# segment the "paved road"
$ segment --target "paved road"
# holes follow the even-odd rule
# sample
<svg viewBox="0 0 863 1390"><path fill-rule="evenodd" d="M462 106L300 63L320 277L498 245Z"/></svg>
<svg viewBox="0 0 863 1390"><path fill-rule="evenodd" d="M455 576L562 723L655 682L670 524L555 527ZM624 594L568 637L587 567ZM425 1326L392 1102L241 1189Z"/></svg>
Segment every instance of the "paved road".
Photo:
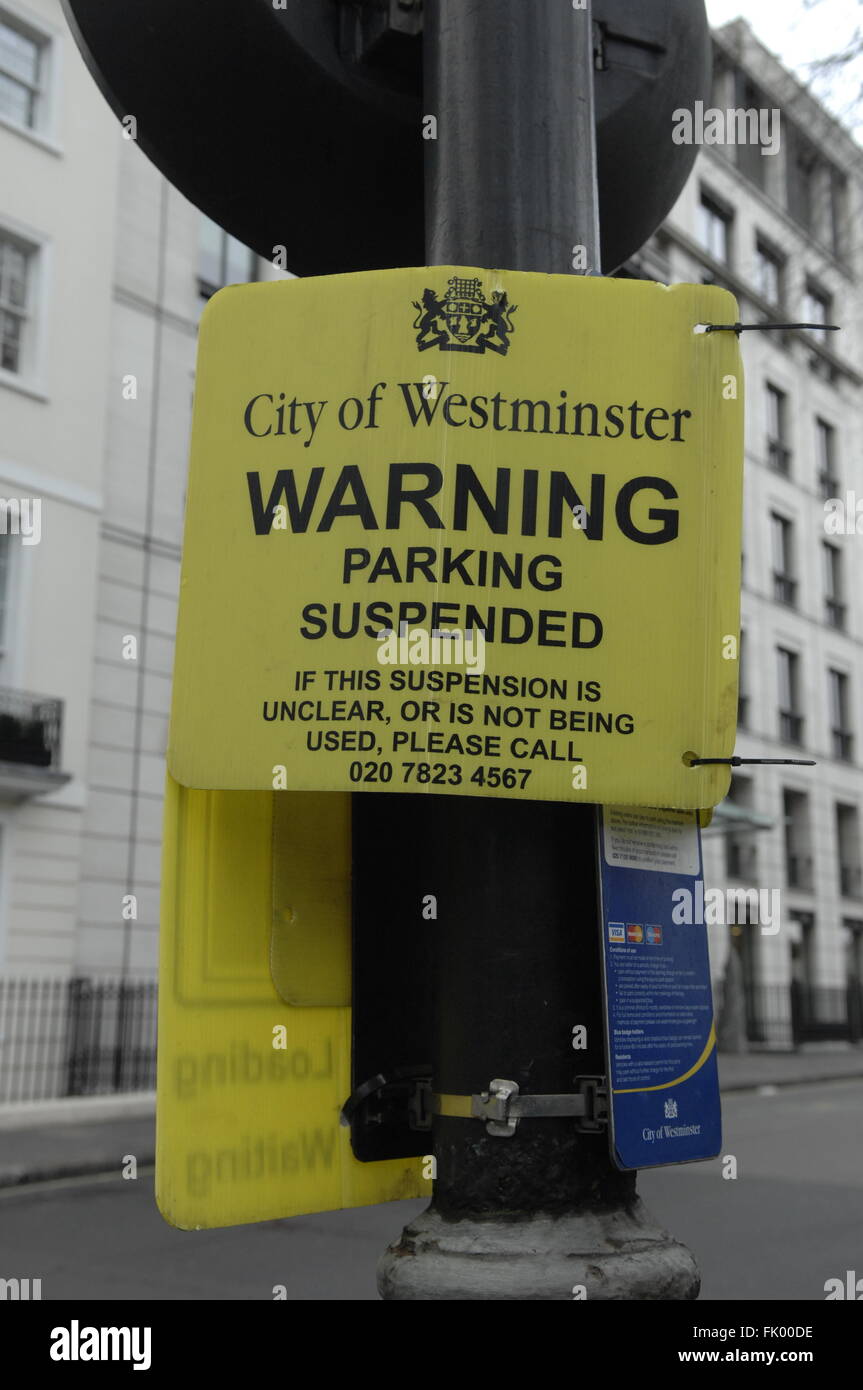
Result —
<svg viewBox="0 0 863 1390"><path fill-rule="evenodd" d="M0 1194L0 1276L42 1277L43 1299L271 1299L273 1285L284 1284L290 1300L375 1300L374 1266L378 1253L424 1203L409 1202L219 1231L180 1233L165 1225L155 1210L150 1176L136 1180L76 1180ZM696 1253L704 1274L703 1297L722 1300L824 1300L824 1280L855 1269L863 1277L863 1081L780 1089L772 1094L735 1094L724 1099L725 1153L737 1157L738 1179L723 1179L720 1161L642 1173L639 1188L654 1214Z"/></svg>

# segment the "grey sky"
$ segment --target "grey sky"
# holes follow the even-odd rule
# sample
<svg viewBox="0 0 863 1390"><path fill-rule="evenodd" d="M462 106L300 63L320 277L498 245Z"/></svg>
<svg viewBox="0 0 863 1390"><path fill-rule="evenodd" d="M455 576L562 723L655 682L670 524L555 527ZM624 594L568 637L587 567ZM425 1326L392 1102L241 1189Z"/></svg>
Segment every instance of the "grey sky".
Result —
<svg viewBox="0 0 863 1390"><path fill-rule="evenodd" d="M714 27L741 16L746 19L760 40L780 58L803 82L810 79L806 63L842 48L863 24L863 8L858 0L825 0L809 10L801 0L706 0L709 19ZM850 123L848 114L851 103L858 95L863 84L863 64L858 60L843 75L832 78L830 94L821 85L815 91L835 113ZM853 122L859 140L863 134L863 116L857 112Z"/></svg>

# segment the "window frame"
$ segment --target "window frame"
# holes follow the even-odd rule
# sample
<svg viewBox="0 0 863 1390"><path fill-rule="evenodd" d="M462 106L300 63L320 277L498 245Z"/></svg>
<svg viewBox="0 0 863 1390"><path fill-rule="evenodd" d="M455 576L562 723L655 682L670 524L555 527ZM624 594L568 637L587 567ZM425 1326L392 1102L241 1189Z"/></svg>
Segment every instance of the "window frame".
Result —
<svg viewBox="0 0 863 1390"><path fill-rule="evenodd" d="M32 249L16 237L0 230L0 367L20 377L26 368L27 344L30 335L33 315L33 286L35 278ZM7 254L10 250L22 263L22 298L20 304L3 292L11 275L6 263ZM5 338L3 331L3 320L8 317L17 323L17 361L15 367L10 367L3 361Z"/></svg>
<svg viewBox="0 0 863 1390"><path fill-rule="evenodd" d="M854 744L854 732L850 723L851 695L851 678L848 672L833 666L828 666L828 711L830 720L831 746L832 755L835 760L845 762L853 762Z"/></svg>
<svg viewBox="0 0 863 1390"><path fill-rule="evenodd" d="M196 265L196 277L199 299L208 300L221 289L233 284L243 284L258 283L258 256L255 251L233 236L212 219L202 213L201 218ZM220 283L216 285L202 274L202 231L208 222L220 235L219 259ZM248 280L227 279L232 243L248 254L251 274Z"/></svg>
<svg viewBox="0 0 863 1390"><path fill-rule="evenodd" d="M809 235L815 237L817 233L817 190L815 186L820 159L819 150L804 134L799 125L786 119L785 191L785 208L792 220Z"/></svg>
<svg viewBox="0 0 863 1390"><path fill-rule="evenodd" d="M849 196L848 180L846 172L830 162L828 178L827 215L829 235L829 244L833 254L838 260L845 262L847 258L848 237L848 218Z"/></svg>
<svg viewBox="0 0 863 1390"><path fill-rule="evenodd" d="M825 618L827 625L837 631L845 631L846 625L847 605L845 599L845 575L842 548L832 542L824 540L822 544L822 569L825 609Z"/></svg>
<svg viewBox="0 0 863 1390"><path fill-rule="evenodd" d="M0 685L13 687L19 685L22 673L20 667L29 608L32 577L32 547L22 546L19 539L8 533L0 539L7 548L6 582L3 607L4 624L0 642ZM6 471L0 459L0 494L6 497L37 494L37 490L30 483L22 487L22 477L16 476L17 470Z"/></svg>
<svg viewBox="0 0 863 1390"><path fill-rule="evenodd" d="M59 88L62 64L61 58L63 30L14 0L0 0L0 21L38 45L40 66L36 121L32 125L24 124L0 112L0 127L33 141L55 154L61 153L57 140L57 114L59 107ZM13 74L7 74L15 81L21 81Z"/></svg>
<svg viewBox="0 0 863 1390"><path fill-rule="evenodd" d="M0 218L0 239L12 241L24 250L28 258L27 275L27 314L28 330L22 350L21 361L18 371L0 366L0 384L43 401L48 399L45 382L46 348L48 333L47 317L52 277L53 246L50 237L3 214Z"/></svg>
<svg viewBox="0 0 863 1390"><path fill-rule="evenodd" d="M776 644L777 662L777 708L779 716L780 741L796 746L803 746L804 717L800 704L800 654L792 648Z"/></svg>
<svg viewBox="0 0 863 1390"><path fill-rule="evenodd" d="M782 788L782 809L785 870L788 886L805 892L813 891L813 863L811 845L811 806L808 794L787 786Z"/></svg>
<svg viewBox="0 0 863 1390"><path fill-rule="evenodd" d="M838 495L840 484L836 469L837 459L837 428L821 416L816 415L815 420L816 459L818 468L817 481L821 496L825 500Z"/></svg>
<svg viewBox="0 0 863 1390"><path fill-rule="evenodd" d="M721 200L711 193L709 189L701 187L698 209L699 215L698 240L703 250L715 263L728 269L732 269L733 257L733 235L734 211L725 206ZM712 238L702 236L702 216L709 213L714 223L719 223L724 229L725 256L717 256L714 252Z"/></svg>
<svg viewBox="0 0 863 1390"><path fill-rule="evenodd" d="M9 655L11 644L9 638L10 626L11 598L15 574L15 551L11 543L9 533L0 534L0 608L0 668Z"/></svg>
<svg viewBox="0 0 863 1390"><path fill-rule="evenodd" d="M860 810L856 803L836 800L834 804L835 810L835 826L836 860L838 871L838 884L840 896L852 900L860 900L863 896L863 871L861 871L860 840ZM852 846L852 852L849 857L848 847Z"/></svg>
<svg viewBox="0 0 863 1390"><path fill-rule="evenodd" d="M786 259L763 237L756 232L756 243L755 247L756 261L756 285L759 295L771 308L781 313L785 296L784 282ZM775 271L776 277L776 299L770 297L764 290L761 269L764 263L771 265Z"/></svg>
<svg viewBox="0 0 863 1390"><path fill-rule="evenodd" d="M742 625L739 632L738 649L738 686L737 725L739 729L745 730L749 728L750 701L750 695L747 678L749 673L748 658L744 663L744 654L748 652L746 630Z"/></svg>
<svg viewBox="0 0 863 1390"><path fill-rule="evenodd" d="M767 405L767 452L769 467L783 476L790 477L792 454L788 424L788 394L769 380L765 380L764 386Z"/></svg>
<svg viewBox="0 0 863 1390"><path fill-rule="evenodd" d="M827 346L829 336L826 326L833 316L833 295L816 281L807 277L804 287L803 316L806 322L818 322L820 327L813 329L808 329L809 336L822 346ZM817 312L813 312L812 305L819 305L823 312L823 327Z"/></svg>
<svg viewBox="0 0 863 1390"><path fill-rule="evenodd" d="M796 609L798 583L795 570L796 555L795 550L794 524L792 520L778 512L770 511L773 590L774 601Z"/></svg>

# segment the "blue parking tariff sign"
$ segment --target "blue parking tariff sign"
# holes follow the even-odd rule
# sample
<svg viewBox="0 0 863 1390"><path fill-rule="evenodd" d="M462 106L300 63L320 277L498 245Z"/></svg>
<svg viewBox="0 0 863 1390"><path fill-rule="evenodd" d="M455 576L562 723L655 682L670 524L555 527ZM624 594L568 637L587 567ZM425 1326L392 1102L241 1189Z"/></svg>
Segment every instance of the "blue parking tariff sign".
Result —
<svg viewBox="0 0 863 1390"><path fill-rule="evenodd" d="M714 1158L721 1149L721 1116L706 925L691 922L691 911L689 924L672 921L675 908L687 901L678 890L689 894L689 904L704 901L696 886L703 881L700 834L696 812L607 806L600 808L599 858L600 910L608 1067L611 1158L620 1169L631 1169Z"/></svg>

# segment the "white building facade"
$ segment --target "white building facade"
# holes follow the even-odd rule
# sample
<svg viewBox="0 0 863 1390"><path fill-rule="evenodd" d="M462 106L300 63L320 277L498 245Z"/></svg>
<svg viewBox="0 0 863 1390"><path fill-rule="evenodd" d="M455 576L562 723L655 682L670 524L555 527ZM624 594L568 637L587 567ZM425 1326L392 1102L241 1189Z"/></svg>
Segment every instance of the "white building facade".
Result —
<svg viewBox="0 0 863 1390"><path fill-rule="evenodd" d="M706 884L727 892L750 887L780 896L761 900L779 905L779 921L717 923L710 928L713 968L722 976L730 949L739 952L751 1038L770 1043L845 1036L850 1011L852 1035L860 1037L863 966L863 459L863 324L861 318L863 151L738 20L715 34L714 90L710 109L765 112L770 120L758 130L781 132L771 154L754 144L705 144L683 194L662 228L630 269L660 280L715 283L736 294L743 324L839 324L840 333L818 328L741 333L746 385L746 416L739 729L736 753L745 758L816 760L817 766L746 766L734 774L731 795L704 836ZM860 498L860 533L853 513Z"/></svg>
<svg viewBox="0 0 863 1390"><path fill-rule="evenodd" d="M0 457L0 493L5 501L39 503L40 537L15 534L14 513L7 506L2 546L2 633L0 639L0 830L2 849L0 900L0 967L5 972L68 972L74 968L78 946L78 910L89 783L89 750L106 435L105 384L111 369L111 286L116 244L117 131L79 60L54 0L29 0L26 6L4 1L0 11Z"/></svg>
<svg viewBox="0 0 863 1390"><path fill-rule="evenodd" d="M56 0L0 0L0 413L0 491L6 499L41 499L41 536L0 535L0 977L155 979L162 800L197 327L204 298L223 283L281 275L211 225L150 164L107 108L76 50ZM808 994L795 1004L840 1023L863 972L863 726L863 535L826 531L824 501L857 490L863 516L861 302L863 155L850 138L738 23L718 34L715 106L781 109L780 152L728 146L705 147L677 207L629 269L664 281L711 280L737 294L743 321L840 323L842 333L796 330L743 334L747 398L740 755L815 758L818 766L746 768L734 779L733 804L704 838L710 884L781 890L781 930L764 934L757 924L711 928L715 969L721 977L729 950L737 950L748 990L750 1037L781 1045L795 1033L788 998L792 979Z"/></svg>
<svg viewBox="0 0 863 1390"><path fill-rule="evenodd" d="M153 167L109 110L79 54L57 0L0 0L0 496L8 502L6 534L0 534L0 1100L73 1089L111 1089L102 1072L133 995L99 993L98 980L154 981L156 974L160 853L164 768L198 318L207 296L225 282L279 277L281 273L211 225ZM152 1040L152 993L135 996L136 1022ZM79 1033L81 1057L96 1058L96 1074L70 1083ZM30 514L38 500L42 528L37 542ZM39 1086L26 1080L27 1067L41 1074Z"/></svg>

